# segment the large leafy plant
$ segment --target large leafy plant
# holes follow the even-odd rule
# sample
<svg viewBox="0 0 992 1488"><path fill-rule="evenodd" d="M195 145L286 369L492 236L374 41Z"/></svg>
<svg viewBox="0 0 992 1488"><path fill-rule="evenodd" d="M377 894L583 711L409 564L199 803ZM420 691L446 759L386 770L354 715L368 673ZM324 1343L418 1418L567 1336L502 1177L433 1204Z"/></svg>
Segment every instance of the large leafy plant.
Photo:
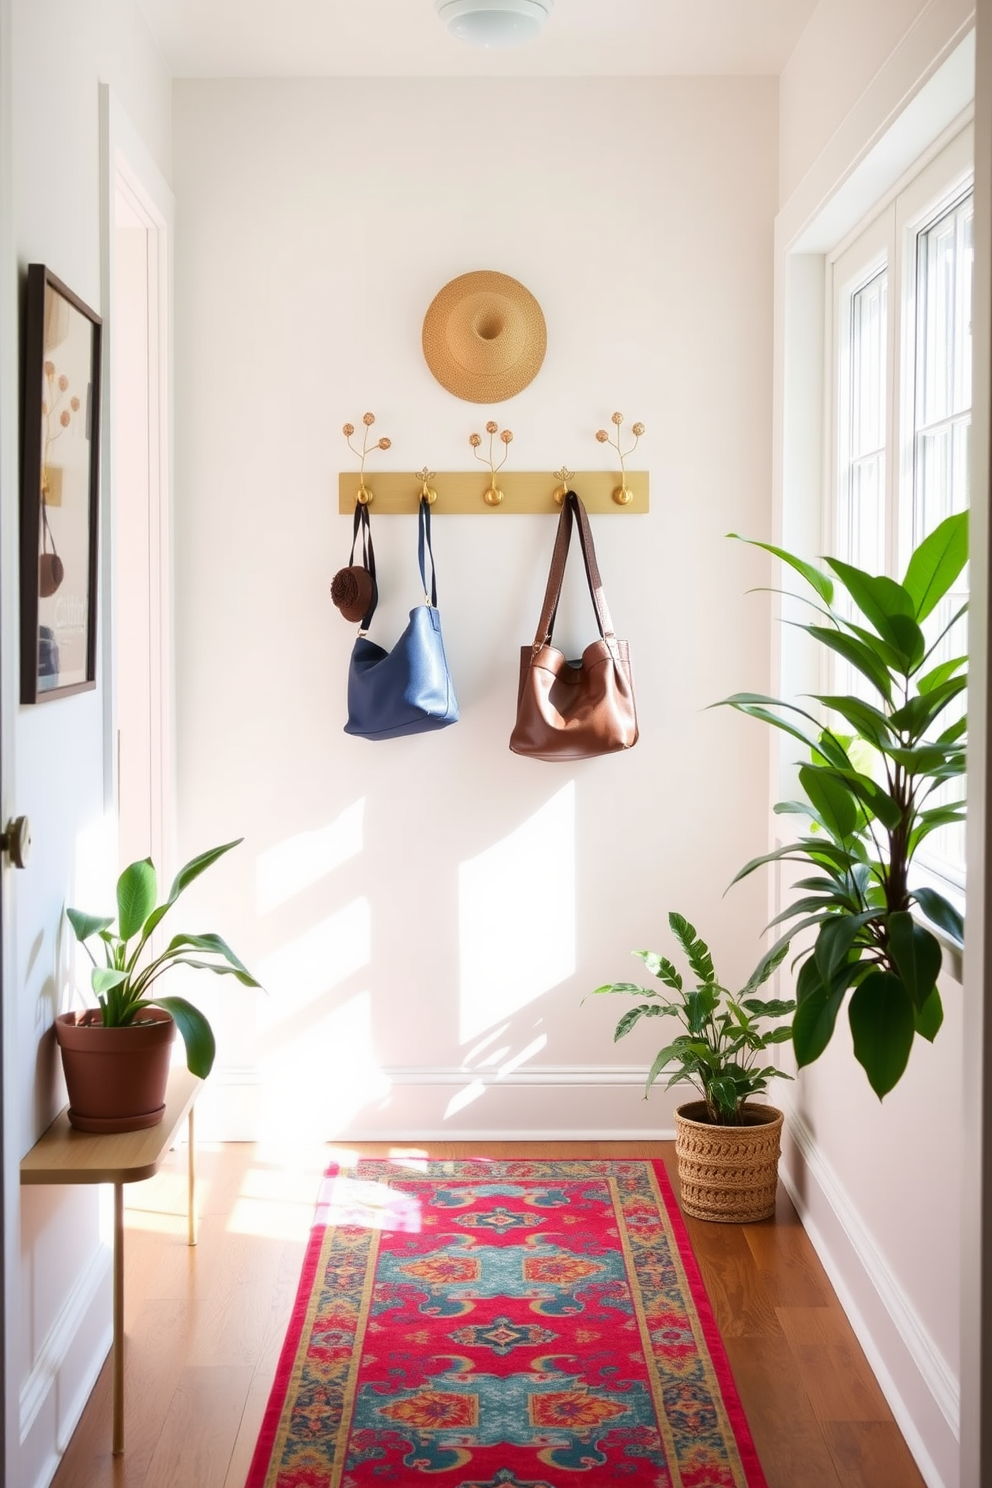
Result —
<svg viewBox="0 0 992 1488"><path fill-rule="evenodd" d="M833 557L824 561L851 600L853 618L836 606L833 577L772 544L756 543L794 569L812 589L817 618L799 627L864 678L866 696L815 694L827 722L797 704L758 694L738 693L723 702L792 736L810 752L797 774L805 799L778 803L775 812L805 817L810 830L742 867L734 882L775 859L796 862L814 870L794 883L795 899L771 924L791 922L785 940L814 928L814 944L800 956L793 1038L799 1067L815 1062L830 1041L844 997L851 991L848 1013L855 1054L880 1099L897 1084L905 1069L916 1035L933 1041L944 1018L936 981L942 964L942 944L918 913L958 946L963 944L963 921L955 907L933 888L919 885L910 874L915 852L935 829L964 820L964 799L935 799L935 791L964 775L966 719L960 703L948 714L967 686L966 655L937 660L944 638L967 608L961 606L932 637L923 628L960 575L967 558L967 515L947 517L913 552L902 582L868 574Z"/></svg>
<svg viewBox="0 0 992 1488"><path fill-rule="evenodd" d="M776 1020L794 1011L794 1001L762 1000L754 995L786 955L788 944L781 944L773 956L765 956L740 993L732 994L717 979L708 945L698 936L695 927L679 914L669 913L669 925L698 981L689 987L672 961L651 950L633 952L675 997L625 981L596 987L595 994L629 994L650 999L624 1012L615 1027L614 1042L625 1036L641 1018L676 1017L685 1030L658 1052L647 1076L645 1096L664 1070L670 1071L665 1089L682 1082L696 1086L706 1104L708 1119L716 1125L744 1125L748 1097L763 1093L772 1077L792 1078L775 1066L759 1062L759 1055L770 1045L788 1040L792 1034L789 1025L767 1026L767 1020Z"/></svg>
<svg viewBox="0 0 992 1488"><path fill-rule="evenodd" d="M65 912L78 939L93 962L91 981L101 1009L103 1027L125 1027L140 1021L143 1010L151 1005L170 1012L185 1042L189 1070L204 1079L212 1068L216 1050L212 1029L203 1013L182 997L162 995L155 985L163 975L177 965L234 976L243 986L260 986L218 934L176 934L158 955L150 955L150 938L185 889L219 858L243 841L239 839L201 853L178 871L166 900L158 905L157 873L150 858L131 863L120 875L117 885L117 918L96 916L69 907ZM103 965L97 960L87 942L94 937L103 944Z"/></svg>

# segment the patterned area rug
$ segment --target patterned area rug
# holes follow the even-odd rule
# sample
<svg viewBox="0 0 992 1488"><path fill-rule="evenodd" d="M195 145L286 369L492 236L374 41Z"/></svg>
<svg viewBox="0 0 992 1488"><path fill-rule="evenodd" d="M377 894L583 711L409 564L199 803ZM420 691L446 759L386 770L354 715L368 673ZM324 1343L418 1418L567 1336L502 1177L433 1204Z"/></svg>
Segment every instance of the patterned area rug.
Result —
<svg viewBox="0 0 992 1488"><path fill-rule="evenodd" d="M442 1485L446 1488L562 1488L563 1484L671 1488L765 1488L765 1483L664 1165L649 1160L393 1161L364 1159L353 1173L327 1173L292 1318L246 1488L365 1488L369 1485Z"/></svg>

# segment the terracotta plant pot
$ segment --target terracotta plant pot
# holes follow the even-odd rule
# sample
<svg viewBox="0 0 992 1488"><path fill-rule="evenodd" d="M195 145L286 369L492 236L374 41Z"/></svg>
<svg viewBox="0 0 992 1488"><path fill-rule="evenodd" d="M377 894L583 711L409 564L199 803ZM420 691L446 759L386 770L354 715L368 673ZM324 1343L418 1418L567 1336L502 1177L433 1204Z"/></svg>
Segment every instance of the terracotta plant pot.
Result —
<svg viewBox="0 0 992 1488"><path fill-rule="evenodd" d="M774 1107L750 1101L746 1107L748 1122L743 1126L719 1126L707 1121L705 1101L693 1101L675 1108L676 1146L683 1212L692 1217L730 1223L750 1223L771 1217L775 1212L783 1112Z"/></svg>
<svg viewBox="0 0 992 1488"><path fill-rule="evenodd" d="M165 1096L176 1026L172 1016L160 1008L148 1007L142 1010L140 1022L124 1028L103 1028L99 1013L61 1013L55 1020L55 1031L60 1050L69 1099L68 1119L73 1127L86 1132L120 1132L138 1130L156 1125L163 1119Z"/></svg>

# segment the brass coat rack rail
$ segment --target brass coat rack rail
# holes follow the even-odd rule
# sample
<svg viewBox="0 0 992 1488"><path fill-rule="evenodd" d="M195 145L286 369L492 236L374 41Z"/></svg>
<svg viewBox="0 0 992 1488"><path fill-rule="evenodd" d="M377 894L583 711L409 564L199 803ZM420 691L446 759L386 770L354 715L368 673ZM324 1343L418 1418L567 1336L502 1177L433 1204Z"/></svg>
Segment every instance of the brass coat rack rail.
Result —
<svg viewBox="0 0 992 1488"><path fill-rule="evenodd" d="M401 472L339 473L339 513L349 515L353 514L360 489L371 496L370 509L375 515L415 514L424 486L437 497L433 503L435 514L556 514L560 507L560 493L569 488L575 489L589 512L601 514L644 514L650 510L648 471L625 471L622 489L617 471L568 472L567 485L557 473L498 470L492 481L479 468L470 471L429 473L428 478ZM502 496L498 503L491 502L493 488ZM621 490L630 500L618 500Z"/></svg>

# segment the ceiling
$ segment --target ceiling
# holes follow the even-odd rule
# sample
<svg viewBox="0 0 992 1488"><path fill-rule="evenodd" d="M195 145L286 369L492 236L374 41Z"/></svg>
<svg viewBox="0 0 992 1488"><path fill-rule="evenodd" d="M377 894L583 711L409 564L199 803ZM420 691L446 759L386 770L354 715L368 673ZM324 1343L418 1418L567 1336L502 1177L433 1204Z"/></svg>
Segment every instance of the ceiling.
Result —
<svg viewBox="0 0 992 1488"><path fill-rule="evenodd" d="M407 76L779 75L818 0L557 0L545 34L529 46L490 53L475 50L450 37L437 18L433 0L137 0L170 71L174 77Z"/></svg>

